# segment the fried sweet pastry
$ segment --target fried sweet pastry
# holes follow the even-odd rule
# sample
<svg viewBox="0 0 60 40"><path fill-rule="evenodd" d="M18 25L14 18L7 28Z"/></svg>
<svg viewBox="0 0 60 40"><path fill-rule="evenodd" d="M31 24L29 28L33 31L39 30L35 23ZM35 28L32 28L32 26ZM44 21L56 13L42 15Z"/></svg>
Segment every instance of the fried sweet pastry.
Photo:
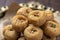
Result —
<svg viewBox="0 0 60 40"><path fill-rule="evenodd" d="M21 8L17 11L17 15L23 15L27 17L28 15L28 14L33 10L28 7L22 7L24 8Z"/></svg>
<svg viewBox="0 0 60 40"><path fill-rule="evenodd" d="M43 35L43 31L39 28L33 25L29 25L24 31L24 35L26 39L27 40L41 40Z"/></svg>
<svg viewBox="0 0 60 40"><path fill-rule="evenodd" d="M12 27L12 25L8 25L4 27L3 32L4 37L8 40L16 40L18 36L18 34Z"/></svg>
<svg viewBox="0 0 60 40"><path fill-rule="evenodd" d="M44 12L44 11L35 10L35 11L30 12L28 16L29 22L30 23L34 24L35 25L39 26L43 25L46 21L45 15L46 16Z"/></svg>
<svg viewBox="0 0 60 40"><path fill-rule="evenodd" d="M60 35L60 27L58 23L54 21L47 21L44 27L43 28L45 34L50 37L55 37Z"/></svg>
<svg viewBox="0 0 60 40"><path fill-rule="evenodd" d="M43 36L42 40L56 40L56 37L50 38L46 37L48 36Z"/></svg>
<svg viewBox="0 0 60 40"><path fill-rule="evenodd" d="M20 37L20 38L17 39L19 40L25 40L25 38L24 37Z"/></svg>
<svg viewBox="0 0 60 40"><path fill-rule="evenodd" d="M47 21L52 20L54 19L54 15L53 15L52 11L45 11L46 15L46 17Z"/></svg>
<svg viewBox="0 0 60 40"><path fill-rule="evenodd" d="M13 26L14 29L18 32L22 32L26 27L28 23L28 22L27 18L22 15L17 15L13 17L11 22Z"/></svg>

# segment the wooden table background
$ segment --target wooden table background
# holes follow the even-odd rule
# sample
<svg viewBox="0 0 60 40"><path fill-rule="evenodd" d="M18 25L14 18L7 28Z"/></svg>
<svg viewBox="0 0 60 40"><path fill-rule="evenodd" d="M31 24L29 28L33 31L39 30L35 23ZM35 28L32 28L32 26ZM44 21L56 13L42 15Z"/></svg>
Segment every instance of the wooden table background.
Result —
<svg viewBox="0 0 60 40"><path fill-rule="evenodd" d="M56 10L60 10L60 0L0 0L0 7L6 5L8 5L13 1L17 3L24 2L35 1L37 1L45 5L45 6L49 6L54 8Z"/></svg>

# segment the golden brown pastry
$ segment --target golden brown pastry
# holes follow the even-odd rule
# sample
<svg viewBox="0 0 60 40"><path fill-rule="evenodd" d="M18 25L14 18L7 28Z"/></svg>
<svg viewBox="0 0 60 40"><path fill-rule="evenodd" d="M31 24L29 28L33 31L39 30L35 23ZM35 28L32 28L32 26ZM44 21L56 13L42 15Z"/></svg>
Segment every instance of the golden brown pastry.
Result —
<svg viewBox="0 0 60 40"><path fill-rule="evenodd" d="M11 22L13 26L14 29L18 32L22 32L26 27L28 23L28 22L27 18L22 15L17 15L13 17Z"/></svg>
<svg viewBox="0 0 60 40"><path fill-rule="evenodd" d="M29 25L24 31L24 36L26 39L27 40L41 40L43 35L43 31L39 28L33 25Z"/></svg>
<svg viewBox="0 0 60 40"><path fill-rule="evenodd" d="M48 11L50 10L46 11L45 10L46 16L47 21L52 20L54 19L54 15L53 15L52 11Z"/></svg>
<svg viewBox="0 0 60 40"><path fill-rule="evenodd" d="M49 38L45 36L43 36L42 40L56 40L56 37Z"/></svg>
<svg viewBox="0 0 60 40"><path fill-rule="evenodd" d="M35 25L39 26L43 25L46 21L46 16L44 12L44 11L35 10L35 11L30 12L28 16L29 22Z"/></svg>
<svg viewBox="0 0 60 40"><path fill-rule="evenodd" d="M12 27L12 25L8 25L4 27L3 32L4 37L8 40L16 40L18 36L18 34Z"/></svg>
<svg viewBox="0 0 60 40"><path fill-rule="evenodd" d="M43 28L45 34L50 37L55 37L60 35L60 27L58 23L53 21L47 21L44 27Z"/></svg>
<svg viewBox="0 0 60 40"><path fill-rule="evenodd" d="M17 15L23 15L27 17L28 15L28 14L33 10L28 7L22 7L24 8L21 8L17 11Z"/></svg>
<svg viewBox="0 0 60 40"><path fill-rule="evenodd" d="M25 40L25 38L24 37L20 37L20 38L17 39L19 40Z"/></svg>

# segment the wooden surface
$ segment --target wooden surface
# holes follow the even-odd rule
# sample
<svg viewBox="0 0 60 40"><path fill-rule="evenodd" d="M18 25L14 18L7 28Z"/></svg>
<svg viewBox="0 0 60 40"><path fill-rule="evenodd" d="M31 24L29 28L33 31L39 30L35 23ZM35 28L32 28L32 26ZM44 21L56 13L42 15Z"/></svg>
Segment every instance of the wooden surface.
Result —
<svg viewBox="0 0 60 40"><path fill-rule="evenodd" d="M45 6L49 6L54 8L56 10L60 10L60 0L5 0L7 1L3 0L0 0L0 7L5 5L9 5L10 3L14 1L15 2L17 3L24 2L36 1L37 1L45 5Z"/></svg>

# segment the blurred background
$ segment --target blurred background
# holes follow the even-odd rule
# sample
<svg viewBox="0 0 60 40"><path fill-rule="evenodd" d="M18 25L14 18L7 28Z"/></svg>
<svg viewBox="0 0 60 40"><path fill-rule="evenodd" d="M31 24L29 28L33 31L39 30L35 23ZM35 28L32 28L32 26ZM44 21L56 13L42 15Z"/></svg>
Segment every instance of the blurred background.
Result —
<svg viewBox="0 0 60 40"><path fill-rule="evenodd" d="M41 3L45 5L46 6L52 7L56 10L60 10L60 0L0 0L0 7L5 5L9 5L13 2L19 3L23 2L26 3L24 2L36 1Z"/></svg>

